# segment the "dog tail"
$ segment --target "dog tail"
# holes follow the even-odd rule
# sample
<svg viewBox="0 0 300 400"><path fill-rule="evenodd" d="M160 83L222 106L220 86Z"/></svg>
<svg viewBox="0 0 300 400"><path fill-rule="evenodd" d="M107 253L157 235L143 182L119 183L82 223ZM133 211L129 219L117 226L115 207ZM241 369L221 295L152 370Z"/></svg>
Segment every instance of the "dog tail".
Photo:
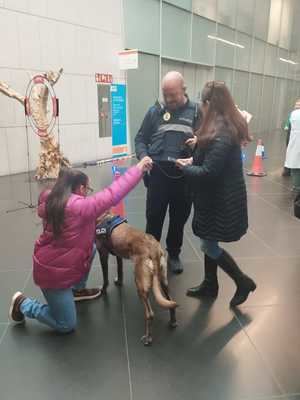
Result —
<svg viewBox="0 0 300 400"><path fill-rule="evenodd" d="M167 300L163 295L161 291L161 288L157 274L154 274L153 279L153 293L156 300L159 305L164 308L168 308L168 309L177 307L177 303L175 301Z"/></svg>

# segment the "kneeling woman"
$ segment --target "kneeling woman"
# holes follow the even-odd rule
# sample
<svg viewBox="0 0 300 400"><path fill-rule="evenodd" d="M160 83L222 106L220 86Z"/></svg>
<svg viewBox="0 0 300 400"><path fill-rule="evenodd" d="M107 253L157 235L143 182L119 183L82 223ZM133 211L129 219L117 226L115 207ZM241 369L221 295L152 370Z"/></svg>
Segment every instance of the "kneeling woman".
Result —
<svg viewBox="0 0 300 400"><path fill-rule="evenodd" d="M96 218L115 205L141 180L143 173L151 168L152 162L149 157L145 157L135 166L130 169L110 186L92 196L86 197L89 190L89 179L84 173L71 169L65 169L60 172L58 179L51 192L41 194L38 214L43 220L43 232L35 244L33 259L33 275L35 283L40 287L48 304L42 304L37 300L25 297L20 291L13 296L10 312L10 319L16 323L23 323L26 317L35 319L58 332L65 333L74 331L77 321L74 299L76 301L96 298L101 295L101 289L86 289L85 285L89 274L94 249L93 247L95 235Z"/></svg>
<svg viewBox="0 0 300 400"><path fill-rule="evenodd" d="M206 84L202 92L202 102L203 120L197 134L197 142L193 158L177 160L177 165L189 179L192 188L194 200L193 233L200 238L200 246L205 255L205 277L203 282L198 286L188 289L187 295L199 297L217 297L218 293L217 266L221 267L234 281L237 287L236 293L229 304L233 307L242 304L247 298L250 292L256 290L256 285L254 281L243 273L229 253L219 246L219 242L230 242L239 240L246 232L248 227L247 198L242 166L241 145L250 141L247 124L237 109L230 93L224 83L214 81Z"/></svg>

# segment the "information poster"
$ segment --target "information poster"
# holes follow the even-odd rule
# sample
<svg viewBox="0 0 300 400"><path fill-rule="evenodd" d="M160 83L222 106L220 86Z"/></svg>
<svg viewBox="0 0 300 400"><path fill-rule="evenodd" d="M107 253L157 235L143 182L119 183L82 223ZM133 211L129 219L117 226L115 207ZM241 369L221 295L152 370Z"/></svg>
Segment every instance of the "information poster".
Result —
<svg viewBox="0 0 300 400"><path fill-rule="evenodd" d="M127 125L126 98L126 84L111 84L111 108L112 140L113 156L126 155L128 150L127 143Z"/></svg>

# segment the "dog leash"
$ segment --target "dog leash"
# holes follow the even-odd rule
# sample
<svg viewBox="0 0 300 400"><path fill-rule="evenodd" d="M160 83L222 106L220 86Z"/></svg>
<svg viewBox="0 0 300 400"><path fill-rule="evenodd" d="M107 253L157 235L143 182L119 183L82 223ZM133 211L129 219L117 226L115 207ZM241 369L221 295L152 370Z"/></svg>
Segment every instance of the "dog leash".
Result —
<svg viewBox="0 0 300 400"><path fill-rule="evenodd" d="M172 176L166 173L164 169L162 168L160 164L154 161L153 160L153 164L157 166L163 174L164 175L168 178L174 180L182 179L184 176L183 174L176 176Z"/></svg>
<svg viewBox="0 0 300 400"><path fill-rule="evenodd" d="M85 162L80 165L85 168L89 166L100 166L104 165L108 163L112 163L120 161L124 161L136 158L136 154L132 152L132 154L126 156L114 157L104 159L96 160L98 161ZM183 174L176 176L169 175L161 166L158 162L154 161L153 160L153 164L157 166L162 173L168 178L173 180L177 180L182 178L184 176Z"/></svg>
<svg viewBox="0 0 300 400"><path fill-rule="evenodd" d="M89 166L101 166L108 163L113 163L119 161L125 161L136 157L135 153L133 153L131 154L126 156L114 157L87 162L82 163L73 165L73 167L77 167L75 168L81 167L85 168Z"/></svg>

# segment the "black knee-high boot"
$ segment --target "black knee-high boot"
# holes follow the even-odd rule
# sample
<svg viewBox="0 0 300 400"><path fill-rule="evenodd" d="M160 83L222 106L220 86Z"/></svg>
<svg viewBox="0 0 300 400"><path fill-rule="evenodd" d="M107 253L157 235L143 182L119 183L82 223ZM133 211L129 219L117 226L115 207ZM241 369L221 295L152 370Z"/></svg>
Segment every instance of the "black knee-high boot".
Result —
<svg viewBox="0 0 300 400"><path fill-rule="evenodd" d="M217 261L213 259L206 255L205 254L204 263L204 268L205 274L203 282L199 285L188 289L186 295L193 297L199 297L216 298L218 294L217 268Z"/></svg>
<svg viewBox="0 0 300 400"><path fill-rule="evenodd" d="M249 277L242 272L230 254L223 250L222 254L216 261L221 268L233 279L237 287L235 294L231 300L230 305L231 307L235 307L243 303L247 300L249 294L255 290L256 286L255 282Z"/></svg>

